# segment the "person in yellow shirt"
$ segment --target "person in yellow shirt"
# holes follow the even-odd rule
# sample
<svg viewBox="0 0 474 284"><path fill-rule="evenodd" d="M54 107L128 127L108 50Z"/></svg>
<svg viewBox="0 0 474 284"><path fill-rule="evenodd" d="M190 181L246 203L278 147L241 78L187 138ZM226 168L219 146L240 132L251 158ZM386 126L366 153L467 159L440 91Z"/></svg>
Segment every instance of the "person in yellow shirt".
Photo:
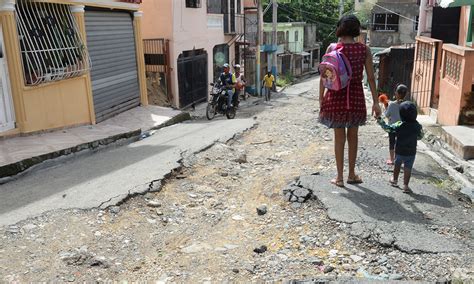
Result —
<svg viewBox="0 0 474 284"><path fill-rule="evenodd" d="M266 100L270 100L271 92L273 85L275 81L275 77L273 76L271 71L268 71L266 75L265 75L263 79L263 83L264 87L265 95Z"/></svg>

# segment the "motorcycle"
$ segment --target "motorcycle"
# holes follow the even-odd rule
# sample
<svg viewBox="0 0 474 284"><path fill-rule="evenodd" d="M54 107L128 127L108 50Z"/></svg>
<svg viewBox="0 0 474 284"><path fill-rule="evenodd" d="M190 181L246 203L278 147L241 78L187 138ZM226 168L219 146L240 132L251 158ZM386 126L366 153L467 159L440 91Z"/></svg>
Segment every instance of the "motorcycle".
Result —
<svg viewBox="0 0 474 284"><path fill-rule="evenodd" d="M212 120L216 114L220 114L225 115L229 119L234 119L236 115L236 108L233 106L228 108L227 104L228 98L227 88L220 82L210 84L212 87L211 93L211 97L206 109L206 116L208 120Z"/></svg>

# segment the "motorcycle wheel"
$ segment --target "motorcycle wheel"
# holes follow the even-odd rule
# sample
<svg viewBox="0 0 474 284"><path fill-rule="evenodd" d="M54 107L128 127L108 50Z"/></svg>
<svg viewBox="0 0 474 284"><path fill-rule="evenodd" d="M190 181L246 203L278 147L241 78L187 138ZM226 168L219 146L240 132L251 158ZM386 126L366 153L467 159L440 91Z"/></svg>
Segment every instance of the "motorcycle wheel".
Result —
<svg viewBox="0 0 474 284"><path fill-rule="evenodd" d="M215 105L211 103L208 103L206 110L206 116L208 120L212 120L215 116L216 114Z"/></svg>
<svg viewBox="0 0 474 284"><path fill-rule="evenodd" d="M230 109L226 111L226 117L229 119L234 119L236 115L236 109L234 107L230 108Z"/></svg>

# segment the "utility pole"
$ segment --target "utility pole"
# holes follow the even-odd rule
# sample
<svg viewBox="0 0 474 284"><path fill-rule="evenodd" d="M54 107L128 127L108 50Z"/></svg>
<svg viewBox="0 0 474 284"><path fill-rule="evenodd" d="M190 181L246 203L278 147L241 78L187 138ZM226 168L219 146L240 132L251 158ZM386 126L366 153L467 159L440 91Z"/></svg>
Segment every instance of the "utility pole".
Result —
<svg viewBox="0 0 474 284"><path fill-rule="evenodd" d="M276 47L278 43L277 40L277 19L278 7L277 0L272 0L272 65L271 69L272 73L275 77L276 79L277 75L277 60Z"/></svg>
<svg viewBox="0 0 474 284"><path fill-rule="evenodd" d="M339 18L343 18L342 17L344 13L344 0L340 0L339 11Z"/></svg>
<svg viewBox="0 0 474 284"><path fill-rule="evenodd" d="M257 88L256 92L259 97L261 94L261 78L260 74L261 70L260 65L260 53L262 37L262 13L261 0L256 0L257 8L257 28L256 49L256 88Z"/></svg>

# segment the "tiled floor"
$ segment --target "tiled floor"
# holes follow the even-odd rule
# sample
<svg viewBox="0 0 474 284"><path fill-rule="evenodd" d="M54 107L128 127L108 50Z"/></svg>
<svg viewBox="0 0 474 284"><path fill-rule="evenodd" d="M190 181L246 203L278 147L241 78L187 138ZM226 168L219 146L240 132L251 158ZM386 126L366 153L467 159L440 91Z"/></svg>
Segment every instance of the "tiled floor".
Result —
<svg viewBox="0 0 474 284"><path fill-rule="evenodd" d="M41 133L23 137L5 138L0 138L0 166L6 165L21 161L28 158L34 157L64 149L67 149L78 145L103 139L112 136L121 134L140 129L144 130L148 130L163 123L181 113L180 111L156 106L148 106L146 107L138 107L118 115L96 125L82 126L68 129L45 133Z"/></svg>

